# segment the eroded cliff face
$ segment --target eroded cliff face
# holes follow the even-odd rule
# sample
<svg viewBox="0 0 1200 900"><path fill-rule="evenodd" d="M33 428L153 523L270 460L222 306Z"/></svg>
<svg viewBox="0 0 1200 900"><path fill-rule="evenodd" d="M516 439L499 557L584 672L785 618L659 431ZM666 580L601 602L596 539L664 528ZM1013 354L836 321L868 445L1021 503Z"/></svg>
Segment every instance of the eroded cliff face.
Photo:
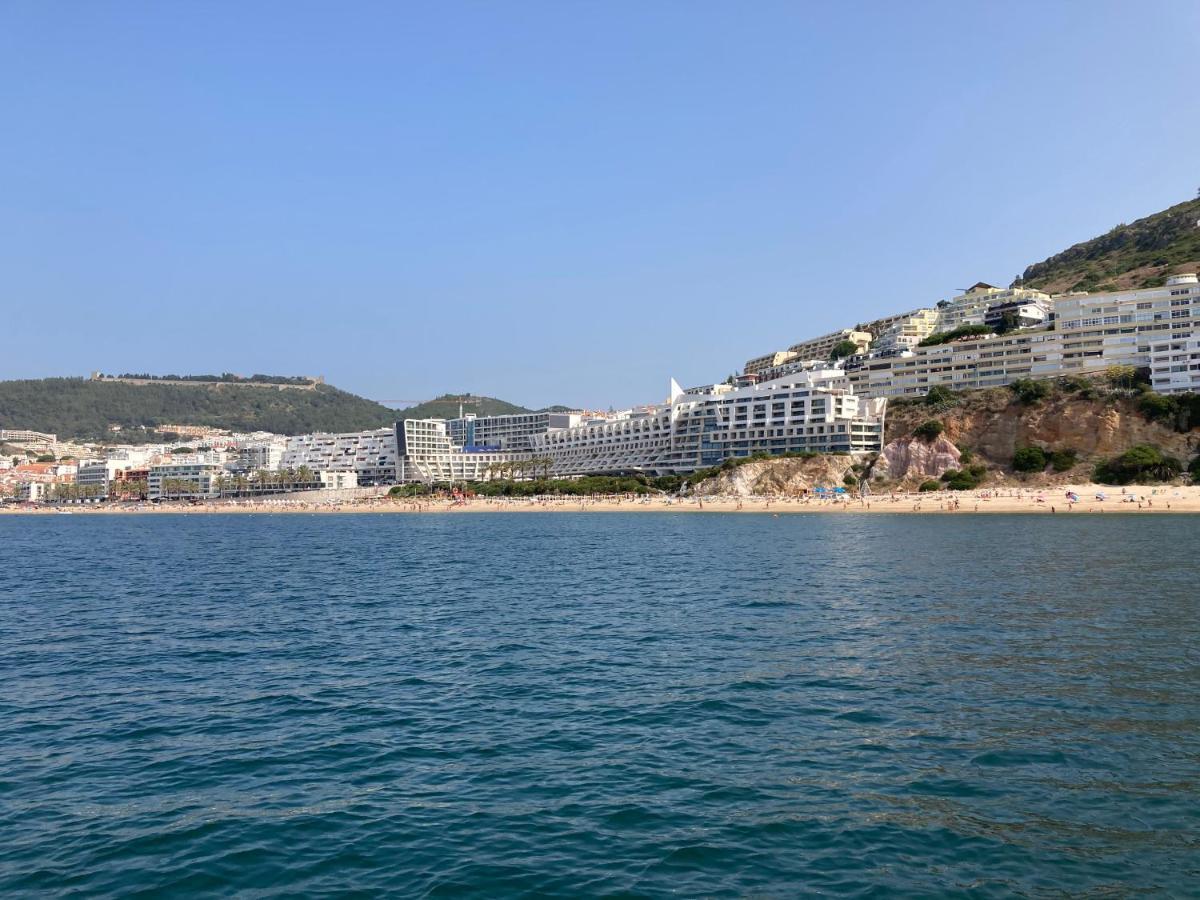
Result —
<svg viewBox="0 0 1200 900"><path fill-rule="evenodd" d="M1047 451L1075 450L1078 462L1071 472L1032 477L1034 481L1070 481L1089 476L1095 463L1118 455L1136 444L1151 444L1186 463L1200 450L1200 429L1183 435L1160 423L1147 421L1133 399L1084 400L1076 396L1053 397L1033 405L1020 404L1008 388L971 393L952 408L941 410L918 404L893 405L888 411L886 442L882 458L873 473L904 482L938 477L949 468L959 468L959 459L947 460L946 444L971 450L974 462L984 463L1000 479L1011 475L1012 458L1018 447L1037 446ZM929 420L941 421L946 431L931 446L911 437L915 428Z"/></svg>
<svg viewBox="0 0 1200 900"><path fill-rule="evenodd" d="M944 435L930 442L910 436L891 441L885 446L883 452L871 471L872 476L880 476L890 479L936 479L948 470L960 468L961 451Z"/></svg>
<svg viewBox="0 0 1200 900"><path fill-rule="evenodd" d="M852 459L847 456L820 456L809 458L788 458L750 462L699 483L694 489L695 494L701 496L736 496L745 497L769 495L798 496L815 487L835 488L843 485L844 476L851 471Z"/></svg>

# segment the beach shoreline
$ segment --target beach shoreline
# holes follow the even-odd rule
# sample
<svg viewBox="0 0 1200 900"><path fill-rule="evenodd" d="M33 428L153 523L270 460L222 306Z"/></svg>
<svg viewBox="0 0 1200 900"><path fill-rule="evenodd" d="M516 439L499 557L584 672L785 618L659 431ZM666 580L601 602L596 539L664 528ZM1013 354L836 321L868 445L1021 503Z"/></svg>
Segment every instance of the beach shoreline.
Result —
<svg viewBox="0 0 1200 900"><path fill-rule="evenodd" d="M842 495L832 498L802 497L739 497L726 496L673 498L633 496L504 498L473 498L464 502L438 498L376 498L354 501L327 501L279 497L252 501L229 500L151 504L1 507L0 515L41 516L69 514L98 515L395 514L447 514L512 512L535 513L572 512L578 513L647 512L778 514L965 514L1018 513L1050 515L1100 513L1135 514L1200 513L1200 486L1112 487L1080 485L1041 490L1019 489L888 494L861 498ZM1067 497L1068 491L1080 498L1072 503Z"/></svg>

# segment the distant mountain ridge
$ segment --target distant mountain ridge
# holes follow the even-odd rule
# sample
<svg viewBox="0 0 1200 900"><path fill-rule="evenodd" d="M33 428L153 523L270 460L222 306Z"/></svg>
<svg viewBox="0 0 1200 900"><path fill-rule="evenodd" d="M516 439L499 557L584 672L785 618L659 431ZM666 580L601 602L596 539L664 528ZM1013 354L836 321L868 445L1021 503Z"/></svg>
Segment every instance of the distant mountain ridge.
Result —
<svg viewBox="0 0 1200 900"><path fill-rule="evenodd" d="M1072 291L1099 292L1162 286L1168 276L1183 271L1195 272L1200 266L1200 196L1127 224L1118 225L1103 235L1075 245L1038 263L1029 266L1014 284L1053 293Z"/></svg>

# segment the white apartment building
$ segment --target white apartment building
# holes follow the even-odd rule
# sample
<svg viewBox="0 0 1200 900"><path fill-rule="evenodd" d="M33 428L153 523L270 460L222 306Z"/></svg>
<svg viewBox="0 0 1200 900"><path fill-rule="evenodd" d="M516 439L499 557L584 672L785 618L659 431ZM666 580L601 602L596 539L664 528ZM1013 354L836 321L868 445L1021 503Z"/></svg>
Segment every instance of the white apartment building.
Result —
<svg viewBox="0 0 1200 900"><path fill-rule="evenodd" d="M0 429L0 441L20 443L32 442L53 445L58 443L56 434L44 433L23 429Z"/></svg>
<svg viewBox="0 0 1200 900"><path fill-rule="evenodd" d="M531 449L531 436L545 432L550 429L572 427L581 421L581 413L560 413L536 412L532 413L481 417L471 414L455 419L447 420L447 433L452 443L458 447L480 450L490 449L527 452Z"/></svg>
<svg viewBox="0 0 1200 900"><path fill-rule="evenodd" d="M921 308L896 319L881 333L873 345L873 350L880 354L894 354L914 349L923 340L939 328L940 316L938 310L931 308Z"/></svg>
<svg viewBox="0 0 1200 900"><path fill-rule="evenodd" d="M1153 386L1164 393L1185 390L1181 371L1171 372L1171 366L1184 363L1169 357L1191 351L1170 349L1172 345L1184 344L1200 333L1200 284L1194 273L1171 276L1163 287L1098 294L1072 294L1055 298L1055 329L1061 340L1059 363L1063 374L1096 369L1116 364L1153 368L1152 356L1157 356L1160 371Z"/></svg>
<svg viewBox="0 0 1200 900"><path fill-rule="evenodd" d="M983 335L929 347L918 347L892 357L873 356L849 361L847 367L856 392L869 397L922 395L937 384L956 390L1002 386L1020 378L1043 378L1074 374L1098 374L1117 364L1151 369L1152 388L1165 394L1199 389L1200 359L1200 287L1194 274L1172 276L1164 287L1099 294L1072 294L1052 299L1055 319L1051 328L1017 330L1001 335Z"/></svg>
<svg viewBox="0 0 1200 900"><path fill-rule="evenodd" d="M756 453L779 454L798 451L859 453L878 451L882 446L885 400L866 400L855 395L846 374L837 368L799 372L783 378L740 387L721 384L684 392L673 382L668 403L630 410L618 418L549 431L533 438L534 456L551 458L555 475L571 475L640 472L656 475L685 473Z"/></svg>
<svg viewBox="0 0 1200 900"><path fill-rule="evenodd" d="M788 352L801 359L820 360L827 360L835 347L846 340L855 344L858 352L864 352L871 344L872 336L870 332L847 329L842 329L822 336L797 343L788 348Z"/></svg>
<svg viewBox="0 0 1200 900"><path fill-rule="evenodd" d="M101 459L103 460L81 460L76 473L75 482L80 488L95 488L100 495L107 496L109 484L117 471L121 471L129 467L125 462L118 460Z"/></svg>
<svg viewBox="0 0 1200 900"><path fill-rule="evenodd" d="M814 360L827 361L835 348L845 340L855 344L857 353L863 353L871 346L872 336L870 332L846 328L794 344L785 351L780 351L748 360L743 369L743 374L752 374L765 375L788 363L805 360Z"/></svg>
<svg viewBox="0 0 1200 900"><path fill-rule="evenodd" d="M407 419L397 423L395 437L398 450L397 482L437 482L482 481L492 477L490 467L497 463L531 459L529 451L510 451L488 447L462 446L451 440L446 419Z"/></svg>
<svg viewBox="0 0 1200 900"><path fill-rule="evenodd" d="M17 483L14 488L14 496L18 501L27 502L44 502L49 492L50 485L46 483L33 481Z"/></svg>
<svg viewBox="0 0 1200 900"><path fill-rule="evenodd" d="M1038 322L1044 321L1051 302L1050 296L1038 290L1022 288L999 288L983 282L978 282L962 294L938 304L937 309L938 314L937 331L950 331L963 326L987 324L987 318L990 311L997 307L1006 307L996 314L997 322L1004 311L1026 307L1029 318L1036 318ZM1039 317L1036 310L1040 310L1044 313Z"/></svg>
<svg viewBox="0 0 1200 900"><path fill-rule="evenodd" d="M751 359L746 362L743 370L743 374L760 375L796 359L797 354L791 351L779 351Z"/></svg>
<svg viewBox="0 0 1200 900"><path fill-rule="evenodd" d="M1050 361L1057 351L1057 336L1052 332L1044 331L1014 331L1001 335L989 334L932 346L919 347L901 354L855 360L848 364L848 375L856 392L865 397L889 397L922 396L934 385L959 390L1004 386L1020 378L1035 378L1058 374L1058 363Z"/></svg>
<svg viewBox="0 0 1200 900"><path fill-rule="evenodd" d="M218 496L217 479L223 474L223 468L220 464L209 462L173 462L169 464L150 466L147 480L147 491L149 499L203 499ZM185 482L189 482L189 486L181 486Z"/></svg>
<svg viewBox="0 0 1200 900"><path fill-rule="evenodd" d="M398 476L397 469L398 456L396 427L339 434L319 433L289 437L277 467L297 469L304 466L314 471L353 471L359 485L376 485L396 482Z"/></svg>
<svg viewBox="0 0 1200 900"><path fill-rule="evenodd" d="M281 437L264 440L246 440L238 442L235 449L236 459L233 465L238 471L247 472L264 470L275 471L281 468L288 445L287 439Z"/></svg>

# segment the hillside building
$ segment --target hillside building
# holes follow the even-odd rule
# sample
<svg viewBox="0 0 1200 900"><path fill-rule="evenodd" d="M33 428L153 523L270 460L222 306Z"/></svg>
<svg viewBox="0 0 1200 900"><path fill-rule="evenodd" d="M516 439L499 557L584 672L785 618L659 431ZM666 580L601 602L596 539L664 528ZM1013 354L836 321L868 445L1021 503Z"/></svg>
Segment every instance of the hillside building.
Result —
<svg viewBox="0 0 1200 900"><path fill-rule="evenodd" d="M716 465L727 459L762 453L813 452L857 454L881 450L886 400L866 400L855 395L846 374L837 368L804 372L739 388L724 383L683 391L674 383L667 403L634 409L608 421L583 423L569 428L548 431L533 438L533 455L551 459L555 475L610 474L641 472L652 475L681 474Z"/></svg>

